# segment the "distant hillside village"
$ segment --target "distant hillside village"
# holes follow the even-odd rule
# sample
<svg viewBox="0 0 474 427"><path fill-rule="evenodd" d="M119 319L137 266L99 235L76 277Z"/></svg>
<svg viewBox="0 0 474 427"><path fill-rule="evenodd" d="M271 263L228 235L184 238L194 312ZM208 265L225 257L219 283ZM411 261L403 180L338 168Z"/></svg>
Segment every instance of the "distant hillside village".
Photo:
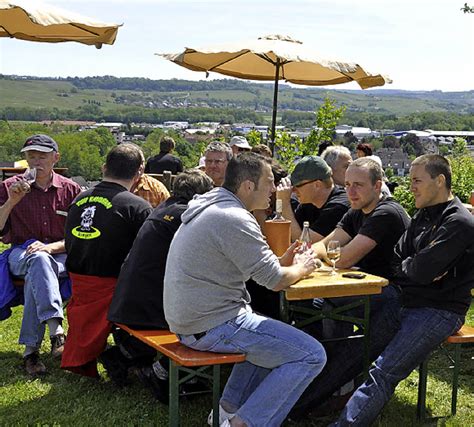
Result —
<svg viewBox="0 0 474 427"><path fill-rule="evenodd" d="M424 151L428 153L436 153L443 151L441 147L445 146L449 150L456 137L467 141L467 147L474 158L474 131L457 131L411 130L403 131L381 130L373 130L369 128L340 125L335 128L335 139L341 141L349 136L355 142L365 141L369 143L371 139L391 136L398 139L408 136L416 137L423 146ZM162 124L137 123L131 124L128 128L145 130L150 131L154 129L172 130L182 135L188 142L194 143L198 138L212 140L216 134L238 134L245 135L252 131L260 132L262 142L266 142L270 127L247 123L221 124L217 122L208 122L196 124L192 124L186 121L167 121ZM123 123L102 123L78 121L66 121L62 124L75 125L79 127L79 131L101 127L109 129L118 143L128 142L143 143L146 139L145 134L131 134L126 132L127 125ZM381 158L384 168L392 168L395 174L402 176L407 175L411 163L409 155L400 148L378 148L375 153ZM292 137L298 137L304 140L314 128L296 129L289 129L284 126L276 126L277 131L285 131Z"/></svg>

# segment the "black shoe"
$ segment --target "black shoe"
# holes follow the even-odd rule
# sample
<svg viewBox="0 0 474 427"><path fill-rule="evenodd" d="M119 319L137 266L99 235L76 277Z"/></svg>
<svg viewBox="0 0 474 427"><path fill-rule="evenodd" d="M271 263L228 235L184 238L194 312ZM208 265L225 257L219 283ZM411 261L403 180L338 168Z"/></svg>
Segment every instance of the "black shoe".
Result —
<svg viewBox="0 0 474 427"><path fill-rule="evenodd" d="M39 358L39 352L33 352L23 358L23 361L25 370L29 375L34 376L43 375L47 373L46 367Z"/></svg>
<svg viewBox="0 0 474 427"><path fill-rule="evenodd" d="M61 358L64 350L64 348L66 337L64 334L60 333L61 334L54 335L50 337L51 345L51 354L54 358L59 359Z"/></svg>
<svg viewBox="0 0 474 427"><path fill-rule="evenodd" d="M123 355L118 347L114 346L106 350L100 355L98 359L104 367L109 377L117 386L122 387L128 384L128 370L129 366L128 361L124 355Z"/></svg>
<svg viewBox="0 0 474 427"><path fill-rule="evenodd" d="M145 386L151 389L156 399L162 403L168 405L169 403L169 384L168 379L161 379L157 377L152 366L146 366L142 367L136 367L135 372L138 377Z"/></svg>

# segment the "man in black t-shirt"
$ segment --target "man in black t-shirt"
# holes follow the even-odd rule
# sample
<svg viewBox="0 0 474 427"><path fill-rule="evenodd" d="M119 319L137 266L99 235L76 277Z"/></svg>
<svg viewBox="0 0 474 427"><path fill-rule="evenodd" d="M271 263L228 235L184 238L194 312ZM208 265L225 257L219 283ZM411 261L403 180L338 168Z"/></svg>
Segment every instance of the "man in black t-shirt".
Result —
<svg viewBox="0 0 474 427"><path fill-rule="evenodd" d="M122 144L115 147L108 153L103 170L103 181L96 186L78 195L70 207L65 227L65 245L68 256L66 264L73 283L72 297L67 309L69 325L68 336L63 354L61 367L83 375L98 377L96 359L104 349L112 325L105 319L121 266L140 228L152 210L151 204L131 193L130 189L140 177L144 162L143 154L140 148L133 144Z"/></svg>
<svg viewBox="0 0 474 427"><path fill-rule="evenodd" d="M315 156L307 156L299 161L291 175L291 179L283 178L277 188L277 198L282 200L284 218L291 221L291 240L297 240L301 234L301 227L299 221L310 221L310 232L313 243L319 241L329 234L349 208L349 204L346 193L343 188L335 186L331 177L332 171L322 158ZM294 215L291 205L291 194L293 190L297 195L300 205ZM309 210L307 204L313 205L317 210L317 214ZM302 217L301 212L305 212Z"/></svg>
<svg viewBox="0 0 474 427"><path fill-rule="evenodd" d="M365 272L382 276L390 280L394 279L395 271L393 265L395 245L408 226L410 219L402 207L393 199L383 197L381 193L383 175L380 165L372 159L360 158L350 164L345 174L346 190L352 208L346 213L333 231L321 241L313 245L313 249L319 258L326 259L326 248L330 240L339 240L341 247L341 258L335 265L340 268L360 267ZM322 373L306 390L293 409L293 417L297 417L321 404L343 385L357 376L363 370L363 343L359 340L332 342L325 346L328 356L328 362ZM371 334L370 354L372 361L383 350L393 332L393 321L400 313L400 293L395 285L386 286L381 295L371 296L370 311ZM333 338L341 334L346 335L352 331L352 324L347 328L334 328L334 321L326 321L324 325L323 338ZM324 310L356 301L358 297L334 298L315 301ZM362 307L348 311L343 314L362 317Z"/></svg>
<svg viewBox="0 0 474 427"><path fill-rule="evenodd" d="M172 137L164 136L160 142L160 152L159 154L148 159L145 168L145 173L161 174L165 171L170 171L174 175L175 175L183 171L183 165L181 160L177 157L171 154L175 147L175 142Z"/></svg>

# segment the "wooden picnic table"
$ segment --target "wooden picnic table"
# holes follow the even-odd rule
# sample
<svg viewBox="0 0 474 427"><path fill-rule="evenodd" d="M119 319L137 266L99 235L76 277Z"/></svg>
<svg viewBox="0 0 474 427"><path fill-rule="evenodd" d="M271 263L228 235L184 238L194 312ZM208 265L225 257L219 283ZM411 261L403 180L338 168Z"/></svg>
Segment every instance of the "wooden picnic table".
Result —
<svg viewBox="0 0 474 427"><path fill-rule="evenodd" d="M300 300L316 298L341 297L364 295L380 294L383 287L388 284L388 280L381 277L365 273L366 277L359 279L346 278L341 275L345 273L355 272L349 269L336 269L337 274L333 276L329 274L329 268L323 265L323 268L312 273L309 277L302 279L285 290L286 300Z"/></svg>
<svg viewBox="0 0 474 427"><path fill-rule="evenodd" d="M358 279L343 277L344 273L354 272L355 270L337 269L337 274L333 276L329 274L330 268L323 265L323 268L313 273L308 277L300 280L283 291L280 295L280 313L283 320L299 328L303 327L326 318L349 322L362 328L364 341L364 371L367 376L370 365L370 296L381 293L383 287L389 283L385 278L365 273L365 278ZM313 307L301 306L290 303L295 301L310 300L317 298L334 298L337 297L359 297L344 305L335 307L331 310L324 312ZM343 313L362 305L364 306L364 317L357 317ZM291 319L296 314L297 320ZM347 338L362 337L360 335Z"/></svg>

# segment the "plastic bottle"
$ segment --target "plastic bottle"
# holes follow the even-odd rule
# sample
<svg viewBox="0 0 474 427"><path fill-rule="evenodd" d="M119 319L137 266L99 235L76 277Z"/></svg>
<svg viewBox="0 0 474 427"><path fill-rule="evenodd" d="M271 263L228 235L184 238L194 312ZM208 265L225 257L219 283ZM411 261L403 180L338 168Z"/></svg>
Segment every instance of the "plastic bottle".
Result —
<svg viewBox="0 0 474 427"><path fill-rule="evenodd" d="M312 244L312 240L310 234L309 222L305 221L303 224L303 228L299 241L302 242L300 249L303 252L311 248Z"/></svg>

